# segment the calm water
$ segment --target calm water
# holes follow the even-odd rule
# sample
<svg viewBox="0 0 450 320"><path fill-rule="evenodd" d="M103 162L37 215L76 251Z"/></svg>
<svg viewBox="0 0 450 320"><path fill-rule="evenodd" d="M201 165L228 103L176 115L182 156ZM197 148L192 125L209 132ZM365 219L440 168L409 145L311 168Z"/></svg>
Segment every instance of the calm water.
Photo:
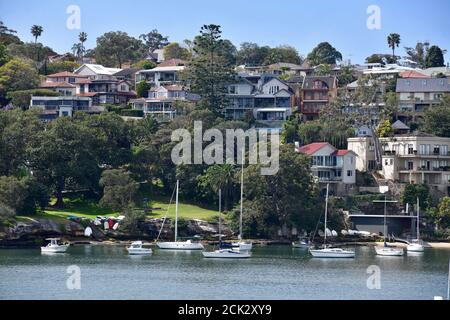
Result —
<svg viewBox="0 0 450 320"><path fill-rule="evenodd" d="M253 249L253 258L246 260L211 260L202 258L201 252L171 252L154 249L153 255L143 257L127 255L123 246L76 246L69 248L70 252L61 255L42 255L38 249L0 250L0 299L432 299L436 295L446 296L447 288L448 263L450 256L450 250L429 249L423 254L415 256L393 257L376 257L373 248L365 247L356 248L357 258L353 260L313 259L304 251L284 246L257 247ZM67 269L71 264L81 267L81 290L70 290L66 289ZM381 290L368 290L366 283L368 276L366 270L369 265L378 265L381 269Z"/></svg>

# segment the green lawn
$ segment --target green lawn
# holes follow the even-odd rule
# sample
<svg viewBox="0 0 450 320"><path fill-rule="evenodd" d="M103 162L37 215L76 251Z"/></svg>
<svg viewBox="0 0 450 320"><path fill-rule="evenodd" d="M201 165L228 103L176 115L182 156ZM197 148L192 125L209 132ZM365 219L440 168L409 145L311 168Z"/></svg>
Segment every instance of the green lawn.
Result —
<svg viewBox="0 0 450 320"><path fill-rule="evenodd" d="M52 219L61 222L66 220L68 216L74 216L88 218L94 218L97 216L117 216L121 213L110 209L100 208L96 203L92 202L83 201L79 199L75 200L68 199L64 199L65 203L65 209L60 209L48 208L42 213L31 216L17 216L16 218L20 221L24 221L35 218L43 218ZM216 216L217 212L199 207L195 205L189 204L179 203L179 217L186 219L193 219L210 220ZM169 211L167 211L170 199L160 198L151 202L152 208L159 208L147 216L150 218L154 218L167 216L168 217L175 217L175 204L171 203Z"/></svg>

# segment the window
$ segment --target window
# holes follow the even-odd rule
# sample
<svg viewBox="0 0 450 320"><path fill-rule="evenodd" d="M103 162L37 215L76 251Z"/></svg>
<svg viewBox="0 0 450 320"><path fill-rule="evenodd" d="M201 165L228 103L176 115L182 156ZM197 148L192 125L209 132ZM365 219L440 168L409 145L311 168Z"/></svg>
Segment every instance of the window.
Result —
<svg viewBox="0 0 450 320"><path fill-rule="evenodd" d="M233 85L231 86L229 86L229 93L232 94L237 94L237 87Z"/></svg>
<svg viewBox="0 0 450 320"><path fill-rule="evenodd" d="M407 170L413 170L413 161L407 161L407 167L406 165Z"/></svg>
<svg viewBox="0 0 450 320"><path fill-rule="evenodd" d="M413 154L414 150L413 151L413 146L414 145L410 144L408 146L408 153L409 155Z"/></svg>
<svg viewBox="0 0 450 320"><path fill-rule="evenodd" d="M438 155L440 154L440 147L439 145L435 145L434 147L433 154Z"/></svg>
<svg viewBox="0 0 450 320"><path fill-rule="evenodd" d="M353 176L353 172L350 170L348 170L347 173L347 177L352 177Z"/></svg>
<svg viewBox="0 0 450 320"><path fill-rule="evenodd" d="M341 177L342 173L342 171L341 170L337 170L336 173L336 177Z"/></svg>
<svg viewBox="0 0 450 320"><path fill-rule="evenodd" d="M280 86L270 86L269 90L269 94L275 94L280 90L279 87Z"/></svg>

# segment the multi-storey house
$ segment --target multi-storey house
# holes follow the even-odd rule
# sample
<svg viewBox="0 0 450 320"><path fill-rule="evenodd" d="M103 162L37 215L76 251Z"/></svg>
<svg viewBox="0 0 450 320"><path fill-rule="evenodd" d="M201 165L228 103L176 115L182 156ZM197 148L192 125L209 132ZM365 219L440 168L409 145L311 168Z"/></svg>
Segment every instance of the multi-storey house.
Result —
<svg viewBox="0 0 450 320"><path fill-rule="evenodd" d="M326 76L306 76L303 81L300 96L301 105L300 110L304 117L304 120L314 120L318 118L321 111L331 102L337 97L338 91L338 81L336 77Z"/></svg>

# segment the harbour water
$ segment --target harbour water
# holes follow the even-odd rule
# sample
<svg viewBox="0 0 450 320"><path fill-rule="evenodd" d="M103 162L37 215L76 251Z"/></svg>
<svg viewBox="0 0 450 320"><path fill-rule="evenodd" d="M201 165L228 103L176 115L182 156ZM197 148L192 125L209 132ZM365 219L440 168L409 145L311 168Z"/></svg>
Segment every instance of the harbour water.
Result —
<svg viewBox="0 0 450 320"><path fill-rule="evenodd" d="M447 291L448 264L450 256L450 250L440 249L428 249L425 253L400 257L379 257L374 254L374 249L369 247L356 247L356 259L312 259L306 251L285 246L253 247L253 258L245 260L227 260L203 259L201 252L161 251L155 248L151 256L128 256L123 246L84 245L70 247L67 254L42 255L38 249L0 249L0 299L226 299L383 299L387 300L408 299L432 299L436 295L445 296ZM66 283L71 274L67 273L67 267L77 265L81 272L81 289L69 290ZM380 271L380 289L369 289L367 285L368 278L374 275L367 273L368 266L378 266Z"/></svg>

